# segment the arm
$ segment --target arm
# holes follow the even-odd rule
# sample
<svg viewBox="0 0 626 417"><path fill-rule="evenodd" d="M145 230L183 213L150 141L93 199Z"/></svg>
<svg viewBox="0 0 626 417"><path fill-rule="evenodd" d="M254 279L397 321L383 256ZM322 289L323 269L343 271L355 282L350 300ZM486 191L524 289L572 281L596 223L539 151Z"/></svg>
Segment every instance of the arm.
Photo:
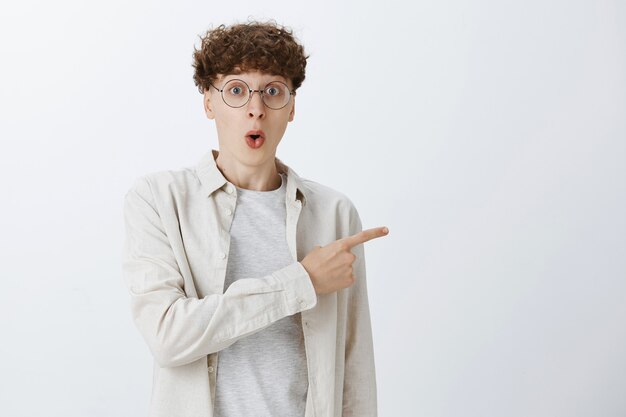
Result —
<svg viewBox="0 0 626 417"><path fill-rule="evenodd" d="M131 296L131 311L134 322L160 366L169 367L184 365L227 347L244 337L262 329L282 318L313 307L317 304L317 296L307 272L299 261L261 278L249 278L237 280L222 294L211 294L201 299L185 297L184 281L155 205L150 187L146 179L140 178L126 194L124 203L125 237L123 253L123 272L125 282ZM299 300L304 300L304 309L300 304Z"/></svg>
<svg viewBox="0 0 626 417"><path fill-rule="evenodd" d="M353 272L356 278L355 283L347 289L347 312L344 383L343 394L343 417L356 417L377 416L377 393L373 341L368 300L366 277L366 268L363 244L359 244L351 249L357 257L353 264ZM350 235L354 235L362 230L361 220L357 211L352 204L350 219Z"/></svg>

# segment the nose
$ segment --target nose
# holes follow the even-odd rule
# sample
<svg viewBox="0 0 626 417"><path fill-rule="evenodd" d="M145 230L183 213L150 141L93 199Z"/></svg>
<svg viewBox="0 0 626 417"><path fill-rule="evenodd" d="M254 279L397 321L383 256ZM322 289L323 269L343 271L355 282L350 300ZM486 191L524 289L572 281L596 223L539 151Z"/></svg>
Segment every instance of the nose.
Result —
<svg viewBox="0 0 626 417"><path fill-rule="evenodd" d="M248 104L248 115L253 118L264 118L265 114L265 108L260 91L256 90L252 90L252 95Z"/></svg>

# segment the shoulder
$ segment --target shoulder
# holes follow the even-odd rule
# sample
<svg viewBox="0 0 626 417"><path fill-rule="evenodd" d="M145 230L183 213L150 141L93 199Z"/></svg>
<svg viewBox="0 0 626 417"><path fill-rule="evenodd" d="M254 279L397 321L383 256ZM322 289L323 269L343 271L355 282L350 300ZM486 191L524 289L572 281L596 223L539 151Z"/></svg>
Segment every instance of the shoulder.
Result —
<svg viewBox="0 0 626 417"><path fill-rule="evenodd" d="M308 202L316 204L322 204L328 206L344 208L350 208L355 206L352 201L344 192L331 187L309 179L301 178L299 179L304 188L305 194Z"/></svg>
<svg viewBox="0 0 626 417"><path fill-rule="evenodd" d="M149 172L139 176L135 177L127 191L127 193L131 191L147 192L150 191L154 194L161 194L166 191L170 193L187 193L190 189L199 187L200 183L194 167L185 167L184 168L173 170L164 170Z"/></svg>
<svg viewBox="0 0 626 417"><path fill-rule="evenodd" d="M201 186L198 176L196 174L196 169L191 167L184 167L179 169L162 170L149 172L136 177L132 181L125 194L125 199L134 198L140 198L152 205L154 209L158 210L168 206L175 205L177 201L183 200L191 192L200 190Z"/></svg>
<svg viewBox="0 0 626 417"><path fill-rule="evenodd" d="M332 216L350 224L350 229L356 229L360 227L360 219L358 211L353 201L345 192L310 179L300 178L300 183L302 184L309 209L320 213L320 218L330 218L326 216Z"/></svg>

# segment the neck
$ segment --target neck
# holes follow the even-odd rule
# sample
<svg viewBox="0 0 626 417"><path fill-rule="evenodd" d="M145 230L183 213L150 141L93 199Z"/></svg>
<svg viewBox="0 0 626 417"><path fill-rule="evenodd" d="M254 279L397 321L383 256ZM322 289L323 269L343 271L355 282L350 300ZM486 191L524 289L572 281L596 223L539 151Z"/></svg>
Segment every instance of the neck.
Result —
<svg viewBox="0 0 626 417"><path fill-rule="evenodd" d="M265 163L257 166L247 165L242 163L236 159L229 156L220 151L215 161L218 168L224 177L238 188L257 191L270 191L278 189L281 185L282 181L273 158Z"/></svg>

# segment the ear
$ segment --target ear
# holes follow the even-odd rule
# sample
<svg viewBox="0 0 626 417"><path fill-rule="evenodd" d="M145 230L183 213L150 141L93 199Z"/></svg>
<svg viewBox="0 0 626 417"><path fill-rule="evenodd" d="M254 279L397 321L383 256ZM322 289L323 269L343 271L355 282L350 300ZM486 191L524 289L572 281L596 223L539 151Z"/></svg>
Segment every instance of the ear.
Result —
<svg viewBox="0 0 626 417"><path fill-rule="evenodd" d="M211 96L209 91L205 89L204 93L203 102L204 106L204 110L206 114L209 119L214 119L215 115L213 109L213 104L211 100Z"/></svg>
<svg viewBox="0 0 626 417"><path fill-rule="evenodd" d="M289 114L289 118L288 120L289 122L293 121L295 113L295 94L292 99L293 102L291 110Z"/></svg>

